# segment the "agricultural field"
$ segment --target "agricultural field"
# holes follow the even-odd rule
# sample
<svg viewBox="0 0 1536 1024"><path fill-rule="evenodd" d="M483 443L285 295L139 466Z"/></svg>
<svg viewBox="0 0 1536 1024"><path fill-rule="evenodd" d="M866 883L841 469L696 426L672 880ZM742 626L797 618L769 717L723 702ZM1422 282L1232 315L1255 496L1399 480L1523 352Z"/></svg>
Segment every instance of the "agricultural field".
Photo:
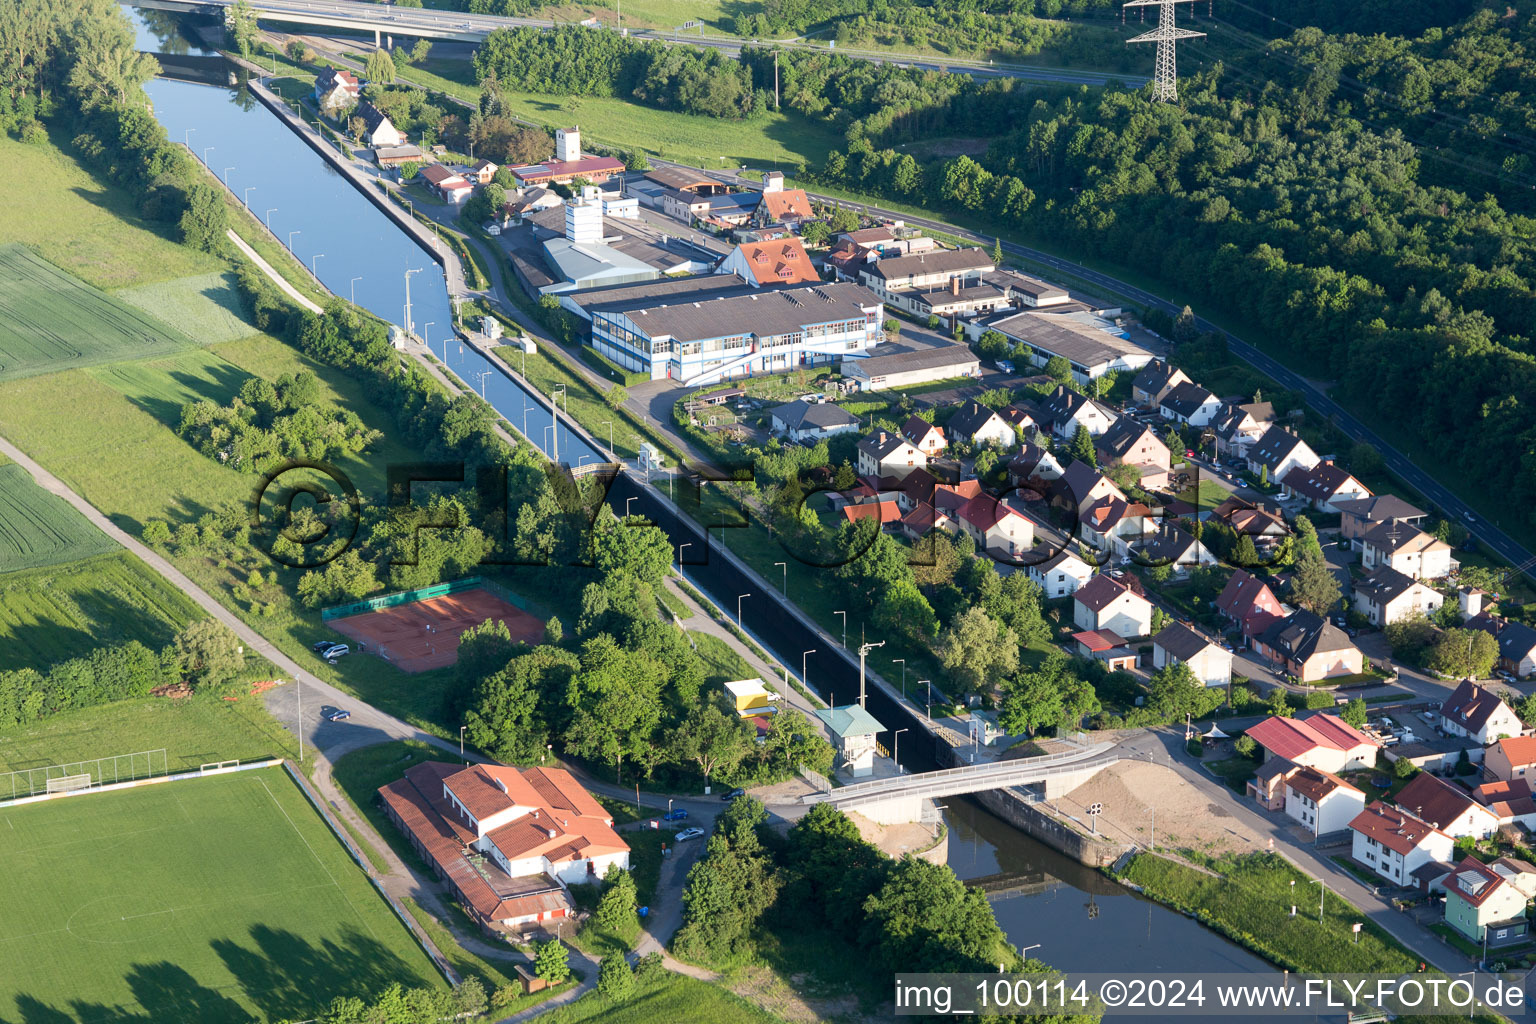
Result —
<svg viewBox="0 0 1536 1024"><path fill-rule="evenodd" d="M197 275L127 288L113 293L113 297L145 312L203 345L232 341L247 337L258 332L246 319L241 299L232 272Z"/></svg>
<svg viewBox="0 0 1536 1024"><path fill-rule="evenodd" d="M62 661L85 654L99 646L110 646L137 640L156 650L170 642L181 627L202 615L192 602L132 554L121 550L87 559L0 575L0 650L4 650L3 668L45 668Z"/></svg>
<svg viewBox="0 0 1536 1024"><path fill-rule="evenodd" d="M15 464L0 465L0 579L6 573L62 563L107 553L118 549L118 545L94 526L62 498L48 492L34 482L26 470Z"/></svg>
<svg viewBox="0 0 1536 1024"><path fill-rule="evenodd" d="M714 1024L721 1021L739 1022L743 1024L772 1024L781 1020L720 986L679 974L667 973L659 981L639 984L633 997L623 1002L616 1002L593 992L565 1006L559 1007L539 1019L550 1024L649 1024L663 1020L671 1024Z"/></svg>
<svg viewBox="0 0 1536 1024"><path fill-rule="evenodd" d="M0 895L0 942L7 968L0 976L0 1017L93 1021L141 1015L160 1024L218 1024L252 1019L311 1019L336 996L366 997L397 981L409 988L444 984L432 965L283 770L272 768L0 810L0 858L7 864L7 885Z"/></svg>
<svg viewBox="0 0 1536 1024"><path fill-rule="evenodd" d="M59 370L168 353L196 345L190 338L139 309L129 306L53 266L23 245L0 245L0 382Z"/></svg>
<svg viewBox="0 0 1536 1024"><path fill-rule="evenodd" d="M0 135L0 180L26 185L0 190L0 238L27 245L49 262L101 289L107 290L222 270L224 265L214 257L196 252L171 239L176 227L152 224L139 215L133 197L100 179L63 150L51 145L27 145ZM66 144L67 134L54 141Z"/></svg>

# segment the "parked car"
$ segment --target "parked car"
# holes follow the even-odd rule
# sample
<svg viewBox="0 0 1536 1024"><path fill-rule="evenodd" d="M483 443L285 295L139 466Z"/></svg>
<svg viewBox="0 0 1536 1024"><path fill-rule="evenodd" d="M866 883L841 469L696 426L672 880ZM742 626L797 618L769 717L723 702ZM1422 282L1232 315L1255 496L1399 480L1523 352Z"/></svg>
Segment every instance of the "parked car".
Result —
<svg viewBox="0 0 1536 1024"><path fill-rule="evenodd" d="M326 713L325 717L328 721L337 722L346 720L350 718L350 711L341 709L335 709Z"/></svg>
<svg viewBox="0 0 1536 1024"><path fill-rule="evenodd" d="M329 661L333 661L350 653L349 645L337 643L322 652L322 656Z"/></svg>
<svg viewBox="0 0 1536 1024"><path fill-rule="evenodd" d="M735 788L721 795L721 800L727 802L745 795L745 790L742 788Z"/></svg>
<svg viewBox="0 0 1536 1024"><path fill-rule="evenodd" d="M688 820L689 813L686 809L680 808L669 811L662 816L665 821L675 821Z"/></svg>
<svg viewBox="0 0 1536 1024"><path fill-rule="evenodd" d="M312 650L318 653L323 652L331 647L338 646L339 642L331 639L327 639L316 642L312 646Z"/></svg>
<svg viewBox="0 0 1536 1024"><path fill-rule="evenodd" d="M1517 676L1506 670L1501 669L1496 672L1497 676L1507 682L1512 683L1517 682Z"/></svg>
<svg viewBox="0 0 1536 1024"><path fill-rule="evenodd" d="M689 827L675 834L675 840L680 843L689 841L704 836L705 833L703 829L695 827Z"/></svg>

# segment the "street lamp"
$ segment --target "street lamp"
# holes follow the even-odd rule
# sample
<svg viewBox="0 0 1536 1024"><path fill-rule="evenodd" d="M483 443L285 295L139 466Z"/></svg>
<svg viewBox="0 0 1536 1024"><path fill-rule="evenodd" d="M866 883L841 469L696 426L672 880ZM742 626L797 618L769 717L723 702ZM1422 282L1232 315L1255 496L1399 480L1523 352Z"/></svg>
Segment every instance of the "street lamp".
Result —
<svg viewBox="0 0 1536 1024"><path fill-rule="evenodd" d="M841 610L837 610L832 613L843 617L842 621L843 631L843 641L842 645L846 650L847 646L847 615L846 611Z"/></svg>
<svg viewBox="0 0 1536 1024"><path fill-rule="evenodd" d="M290 252L294 252L293 245L293 239L297 234L301 233L301 229L295 229L295 230L288 232L288 245Z"/></svg>
<svg viewBox="0 0 1536 1024"><path fill-rule="evenodd" d="M783 589L782 591L785 597L787 597L787 562L775 562L774 565L780 567L783 571Z"/></svg>
<svg viewBox="0 0 1536 1024"><path fill-rule="evenodd" d="M276 212L277 208L271 208L267 210L266 209L264 217L266 225L269 231L271 230L270 225L270 215L272 212Z"/></svg>
<svg viewBox="0 0 1536 1024"><path fill-rule="evenodd" d="M612 420L604 421L610 428L610 444L609 446L610 458L615 454L614 447L614 424ZM526 349L524 352L524 360L526 357Z"/></svg>
<svg viewBox="0 0 1536 1024"><path fill-rule="evenodd" d="M752 595L748 594L743 594L738 596L738 627L743 629L742 616L742 602L744 598Z"/></svg>
<svg viewBox="0 0 1536 1024"><path fill-rule="evenodd" d="M898 770L898 774L902 774L903 771L899 761L899 737L902 732L908 731L907 727L895 731L893 735L893 746L892 759Z"/></svg>
<svg viewBox="0 0 1536 1024"><path fill-rule="evenodd" d="M1146 808L1151 816L1151 832L1150 849L1155 852L1155 806Z"/></svg>
<svg viewBox="0 0 1536 1024"><path fill-rule="evenodd" d="M249 192L253 190L256 186L250 186L243 189L244 204L247 206L248 210L250 206L249 201Z"/></svg>
<svg viewBox="0 0 1536 1024"><path fill-rule="evenodd" d="M902 690L903 700L905 700L905 686L906 664L906 659L902 658L900 659L892 659L893 663L898 663L902 664Z"/></svg>
<svg viewBox="0 0 1536 1024"><path fill-rule="evenodd" d="M681 567L683 563L683 551L686 547L691 546L691 542L685 542L680 544L678 550L678 563Z"/></svg>
<svg viewBox="0 0 1536 1024"><path fill-rule="evenodd" d="M637 498L634 496L626 497L625 504L625 519L629 518L630 514L630 505Z"/></svg>
<svg viewBox="0 0 1536 1024"><path fill-rule="evenodd" d="M467 726L461 725L459 731L461 750L461 760L464 759L464 737Z"/></svg>
<svg viewBox="0 0 1536 1024"><path fill-rule="evenodd" d="M426 322L423 327L423 343L430 351L429 332L430 327L435 325L435 322ZM445 365L447 359L446 344L445 339L444 359Z"/></svg>
<svg viewBox="0 0 1536 1024"><path fill-rule="evenodd" d="M227 187L229 183L228 178L229 172L237 168L230 166L223 169L222 176Z"/></svg>
<svg viewBox="0 0 1536 1024"><path fill-rule="evenodd" d="M818 652L814 649L802 653L802 671L801 680L802 684L808 687L807 664L808 655L814 653Z"/></svg>
<svg viewBox="0 0 1536 1024"><path fill-rule="evenodd" d="M349 284L350 294L350 300L355 306L355 282L363 278L360 276L351 277Z"/></svg>
<svg viewBox="0 0 1536 1024"><path fill-rule="evenodd" d="M320 253L312 255L312 273L318 278L317 263L319 258L323 258L326 254Z"/></svg>
<svg viewBox="0 0 1536 1024"><path fill-rule="evenodd" d="M205 167L208 166L208 154L213 151L216 147L210 146L205 148L202 150L203 156L203 160Z"/></svg>
<svg viewBox="0 0 1536 1024"><path fill-rule="evenodd" d="M184 130L184 145L190 149L190 140L189 138L190 134L196 130L195 128L188 128Z"/></svg>
<svg viewBox="0 0 1536 1024"><path fill-rule="evenodd" d="M919 680L918 685L927 685L927 698L925 708L925 715L931 723L931 705L932 689L930 680Z"/></svg>

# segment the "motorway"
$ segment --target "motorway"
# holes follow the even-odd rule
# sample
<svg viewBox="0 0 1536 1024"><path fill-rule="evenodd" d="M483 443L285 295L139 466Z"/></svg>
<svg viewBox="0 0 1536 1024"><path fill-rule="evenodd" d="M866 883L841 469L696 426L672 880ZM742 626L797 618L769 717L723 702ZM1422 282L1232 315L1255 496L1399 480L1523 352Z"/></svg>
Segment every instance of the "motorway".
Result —
<svg viewBox="0 0 1536 1024"><path fill-rule="evenodd" d="M477 42L496 29L524 27L547 28L571 22L521 17L508 17L381 5L370 0L255 0L252 5L262 20L336 28L354 28L392 36ZM919 69L961 73L982 77L1010 77L1056 84L1104 85L1115 80L1136 89L1147 81L1147 76L958 58L855 49L836 49L796 39L772 40L765 44L727 36L631 29L626 32L632 38L707 47L736 58L744 45L771 45L782 49L837 53L850 58ZM179 11L228 7L234 0L119 0L132 6Z"/></svg>
<svg viewBox="0 0 1536 1024"><path fill-rule="evenodd" d="M1467 503L1377 434L1315 384L1271 356L1218 325L1197 316L1196 325L1203 331L1215 332L1225 339L1231 352L1288 389L1300 392L1309 405L1354 441L1369 444L1381 453L1389 470L1435 505L1447 517L1458 521L1487 548L1536 581L1536 562L1531 553L1498 527L1478 516ZM1103 289L1108 295L1131 301L1141 307L1158 309L1176 316L1181 312L1182 306L1082 264L1011 242L1002 242L1003 251L1058 270ZM949 234L988 248L995 240L947 223L809 191L810 198L823 203L854 206L874 214ZM734 172L705 172L719 179L750 188L761 188L760 183Z"/></svg>

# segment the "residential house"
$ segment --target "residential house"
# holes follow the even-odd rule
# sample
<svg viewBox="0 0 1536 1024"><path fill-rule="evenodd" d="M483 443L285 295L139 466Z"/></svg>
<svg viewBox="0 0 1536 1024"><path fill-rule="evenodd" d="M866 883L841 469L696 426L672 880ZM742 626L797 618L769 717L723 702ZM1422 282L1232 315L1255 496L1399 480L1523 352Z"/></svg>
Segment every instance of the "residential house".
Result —
<svg viewBox="0 0 1536 1024"><path fill-rule="evenodd" d="M1278 485L1292 469L1299 467L1308 468L1317 464L1319 458L1306 443L1294 434L1277 425L1271 425L1249 448L1245 457L1251 472L1267 476L1269 482Z"/></svg>
<svg viewBox="0 0 1536 1024"><path fill-rule="evenodd" d="M1085 427L1090 435L1097 436L1108 430L1118 417L1114 411L1105 405L1067 388L1062 384L1041 402L1042 411L1051 418L1053 432L1062 439L1070 440L1074 437L1079 426Z"/></svg>
<svg viewBox="0 0 1536 1024"><path fill-rule="evenodd" d="M1412 578L1384 564L1362 580L1353 583L1353 610L1363 613L1371 624L1380 627L1399 622L1418 614L1431 615L1443 605L1443 595Z"/></svg>
<svg viewBox="0 0 1536 1024"><path fill-rule="evenodd" d="M1367 499L1372 493L1348 472L1330 461L1322 461L1309 468L1298 466L1290 470L1280 481L1283 495L1304 498L1314 509L1325 513L1338 511L1338 502Z"/></svg>
<svg viewBox="0 0 1536 1024"><path fill-rule="evenodd" d="M1259 806L1268 811L1284 811L1286 807L1286 792L1285 783L1300 767L1282 756L1271 756L1262 762L1246 785L1246 795L1254 799Z"/></svg>
<svg viewBox="0 0 1536 1024"><path fill-rule="evenodd" d="M753 226L762 227L782 225L796 231L805 222L816 219L809 197L804 189L777 189L765 188L752 220Z"/></svg>
<svg viewBox="0 0 1536 1024"><path fill-rule="evenodd" d="M1529 931L1526 909L1531 897L1515 885L1515 878L1527 870L1516 862L1501 863L1506 858L1487 865L1470 853L1457 867L1445 887L1445 921L1473 943L1484 943L1488 948L1525 941Z"/></svg>
<svg viewBox="0 0 1536 1024"><path fill-rule="evenodd" d="M960 528L952 514L938 508L924 500L901 517L899 531L914 543L936 529L952 534Z"/></svg>
<svg viewBox="0 0 1536 1024"><path fill-rule="evenodd" d="M336 117L357 104L360 96L360 81L351 73L342 69L325 67L315 76L313 94L317 105L325 116Z"/></svg>
<svg viewBox="0 0 1536 1024"><path fill-rule="evenodd" d="M1027 567L1028 576L1042 589L1045 599L1049 600L1070 596L1091 579L1094 573L1094 568L1071 551L1065 549L1048 560Z"/></svg>
<svg viewBox="0 0 1536 1024"><path fill-rule="evenodd" d="M1299 766L1285 778L1285 813L1313 831L1315 837L1347 830L1365 809L1365 793L1335 774L1312 767Z"/></svg>
<svg viewBox="0 0 1536 1024"><path fill-rule="evenodd" d="M1169 522L1164 521L1158 526L1157 530L1132 549L1132 554L1138 561L1150 566L1169 566L1177 573L1185 573L1194 568L1216 564L1217 559L1201 542L1190 533Z"/></svg>
<svg viewBox="0 0 1536 1024"><path fill-rule="evenodd" d="M1266 401L1246 404L1225 404L1209 425L1214 435L1218 455L1228 458L1245 458L1248 449L1268 428L1274 417L1272 404Z"/></svg>
<svg viewBox="0 0 1536 1024"><path fill-rule="evenodd" d="M1110 630L1090 630L1071 634L1077 645L1077 653L1104 663L1109 671L1123 670L1129 671L1134 669L1137 661L1137 652L1131 648L1125 639Z"/></svg>
<svg viewBox="0 0 1536 1024"><path fill-rule="evenodd" d="M1268 717L1248 728L1245 733L1265 750L1265 759L1282 758L1296 764L1336 773L1347 770L1374 768L1381 744L1333 714L1318 713L1305 718Z"/></svg>
<svg viewBox="0 0 1536 1024"><path fill-rule="evenodd" d="M774 433L784 435L795 441L818 441L837 434L858 430L859 420L833 403L820 402L814 403L798 400L773 408L770 412L771 425Z"/></svg>
<svg viewBox="0 0 1536 1024"><path fill-rule="evenodd" d="M1394 495L1377 495L1358 499L1336 502L1335 507L1341 514L1340 534L1343 538L1351 540L1360 538L1380 524L1393 521L1411 526L1417 526L1425 519L1426 513Z"/></svg>
<svg viewBox="0 0 1536 1024"><path fill-rule="evenodd" d="M413 163L419 166L428 159L420 147L413 145L404 145L391 147L374 147L374 160L381 168L392 167L399 168L408 163Z"/></svg>
<svg viewBox="0 0 1536 1024"><path fill-rule="evenodd" d="M1263 632L1271 623L1280 619L1286 614L1285 608L1267 585L1245 570L1235 569L1217 599L1217 608L1226 619L1249 639Z"/></svg>
<svg viewBox="0 0 1536 1024"><path fill-rule="evenodd" d="M1101 465L1125 464L1135 467L1140 471L1140 485L1147 490L1159 490L1167 486L1171 457L1169 449L1150 427L1129 416L1121 416L1095 440L1095 446Z"/></svg>
<svg viewBox="0 0 1536 1024"><path fill-rule="evenodd" d="M1486 807L1498 818L1501 827L1507 825L1517 825L1528 830L1536 829L1536 799L1533 799L1529 783L1524 777L1511 780L1486 782L1473 788L1472 797ZM1491 749L1486 757L1491 758Z"/></svg>
<svg viewBox="0 0 1536 1024"><path fill-rule="evenodd" d="M499 168L494 162L482 159L475 164L465 175L477 184L482 185L490 184Z"/></svg>
<svg viewBox="0 0 1536 1024"><path fill-rule="evenodd" d="M1493 691L1482 687L1470 680L1463 680L1443 703L1440 710L1440 727L1450 735L1466 737L1485 747L1503 737L1517 737L1525 735L1527 730L1513 710ZM1472 761L1480 760L1481 751L1473 751Z"/></svg>
<svg viewBox="0 0 1536 1024"><path fill-rule="evenodd" d="M1016 443L1016 432L997 411L970 400L951 416L945 427L946 435L962 438L974 445L993 444L1009 449Z"/></svg>
<svg viewBox="0 0 1536 1024"><path fill-rule="evenodd" d="M1249 638L1255 650L1279 664L1285 672L1292 674L1303 684L1337 676L1358 675L1364 670L1364 658L1360 651L1342 630L1327 620L1309 611L1297 610L1284 619L1274 622L1259 635Z"/></svg>
<svg viewBox="0 0 1536 1024"><path fill-rule="evenodd" d="M1135 377L1132 384L1132 401L1138 405L1152 407L1159 406L1164 396L1174 388L1182 384L1190 382L1190 378L1180 369L1162 360L1154 360L1146 365Z"/></svg>
<svg viewBox="0 0 1536 1024"><path fill-rule="evenodd" d="M932 458L940 456L948 445L944 428L935 425L930 421L915 414L908 418L903 425L901 431L904 438L926 456Z"/></svg>
<svg viewBox="0 0 1536 1024"><path fill-rule="evenodd" d="M933 486L932 502L934 507L955 516L965 504L983 493L983 489L979 481L970 477L955 484L937 483Z"/></svg>
<svg viewBox="0 0 1536 1024"><path fill-rule="evenodd" d="M1454 839L1430 825L1378 801L1373 801L1350 824L1353 833L1351 857L1393 884L1407 886L1416 884L1412 874L1420 867L1435 861L1449 861L1454 853Z"/></svg>
<svg viewBox="0 0 1536 1024"><path fill-rule="evenodd" d="M1153 636L1153 665L1156 670L1171 664L1187 664L1197 680L1207 686L1226 686L1231 682L1233 655L1215 640L1191 626L1183 623L1172 623Z"/></svg>
<svg viewBox="0 0 1536 1024"><path fill-rule="evenodd" d="M424 182L444 200L456 204L464 202L473 191L473 187L468 180L441 164L433 163L421 168L419 173Z"/></svg>
<svg viewBox="0 0 1536 1024"><path fill-rule="evenodd" d="M969 345L956 344L887 355L842 358L840 365L841 373L855 383L860 391L872 391L910 386L957 378L974 378L980 376L980 361Z"/></svg>
<svg viewBox="0 0 1536 1024"><path fill-rule="evenodd" d="M1476 615L1466 621L1467 628L1476 628L1492 634L1499 643L1498 667L1522 679L1536 672L1536 629L1500 616L1485 613Z"/></svg>
<svg viewBox="0 0 1536 1024"><path fill-rule="evenodd" d="M927 456L899 434L889 434L883 430L861 440L857 447L857 472L862 476L890 476L902 479L915 468L927 468Z"/></svg>
<svg viewBox="0 0 1536 1024"><path fill-rule="evenodd" d="M1109 495L1085 509L1079 522L1078 535L1082 540L1115 559L1125 559L1131 556L1131 549L1158 530L1158 512L1146 505Z"/></svg>
<svg viewBox="0 0 1536 1024"><path fill-rule="evenodd" d="M1290 533L1289 527L1280 515L1234 495L1229 497L1212 509L1209 519L1226 524L1237 536L1249 536L1253 540L1257 552L1262 555L1270 554Z"/></svg>
<svg viewBox="0 0 1536 1024"><path fill-rule="evenodd" d="M724 274L737 273L755 287L795 284L820 283L821 279L798 237L790 236L780 239L740 244L719 262L714 272Z"/></svg>
<svg viewBox="0 0 1536 1024"><path fill-rule="evenodd" d="M521 936L574 913L567 886L599 882L610 868L629 869L629 847L614 830L612 818L567 770L544 767L521 769L495 764L463 765L429 761L405 769L403 778L377 790L386 813L449 888L451 896L488 932Z"/></svg>
<svg viewBox="0 0 1536 1024"><path fill-rule="evenodd" d="M1129 501L1124 492L1097 468L1089 464L1074 460L1066 468L1053 487L1053 500L1078 516L1080 521L1090 507L1107 497L1114 497L1124 501Z"/></svg>
<svg viewBox="0 0 1536 1024"><path fill-rule="evenodd" d="M847 522L875 521L883 528L899 523L904 516L895 496L882 495L874 498L844 504L839 511Z"/></svg>
<svg viewBox="0 0 1536 1024"><path fill-rule="evenodd" d="M400 146L406 142L406 136L396 129L388 117L380 111L370 102L363 101L357 105L355 116L362 118L365 125L365 131L361 141L366 145L376 147L380 146L389 147Z"/></svg>
<svg viewBox="0 0 1536 1024"><path fill-rule="evenodd" d="M1484 775L1493 779L1506 782L1536 778L1536 735L1510 735L1498 739L1486 749L1484 763Z"/></svg>
<svg viewBox="0 0 1536 1024"><path fill-rule="evenodd" d="M1221 409L1221 403L1215 394L1195 383L1185 381L1170 389L1161 399L1158 406L1160 414L1163 418L1196 427L1203 427L1211 423Z"/></svg>
<svg viewBox="0 0 1536 1024"><path fill-rule="evenodd" d="M982 492L959 509L957 517L963 529L975 540L978 549L1001 558L1014 560L1034 546L1034 525L1032 521L994 496Z"/></svg>
<svg viewBox="0 0 1536 1024"><path fill-rule="evenodd" d="M1392 799L1399 808L1432 825L1454 838L1472 837L1480 839L1494 834L1499 828L1498 816L1473 798L1468 791L1427 772L1420 772Z"/></svg>
<svg viewBox="0 0 1536 1024"><path fill-rule="evenodd" d="M900 483L898 499L903 509L909 511L924 503L933 504L936 499L936 493L940 483L934 475L925 469L913 469Z"/></svg>
<svg viewBox="0 0 1536 1024"><path fill-rule="evenodd" d="M1151 630L1152 604L1114 576L1106 573L1095 575L1073 593L1074 607L1073 622L1082 630L1108 630L1123 637L1133 638L1147 635Z"/></svg>
<svg viewBox="0 0 1536 1024"><path fill-rule="evenodd" d="M1447 576L1460 566L1453 558L1451 545L1416 527L1395 521L1379 523L1360 538L1362 567L1368 571L1384 564L1416 579L1439 579Z"/></svg>
<svg viewBox="0 0 1536 1024"><path fill-rule="evenodd" d="M1017 435L1021 440L1030 437L1033 432L1046 432L1048 428L1044 414L1035 402L1026 399L1012 403L1001 410L1000 414L1007 423L1015 429Z"/></svg>
<svg viewBox="0 0 1536 1024"><path fill-rule="evenodd" d="M1018 487L1036 481L1045 482L1060 480L1065 472L1053 454L1047 449L1035 444L1025 443L1018 455L1011 458L1006 465L1010 485Z"/></svg>

